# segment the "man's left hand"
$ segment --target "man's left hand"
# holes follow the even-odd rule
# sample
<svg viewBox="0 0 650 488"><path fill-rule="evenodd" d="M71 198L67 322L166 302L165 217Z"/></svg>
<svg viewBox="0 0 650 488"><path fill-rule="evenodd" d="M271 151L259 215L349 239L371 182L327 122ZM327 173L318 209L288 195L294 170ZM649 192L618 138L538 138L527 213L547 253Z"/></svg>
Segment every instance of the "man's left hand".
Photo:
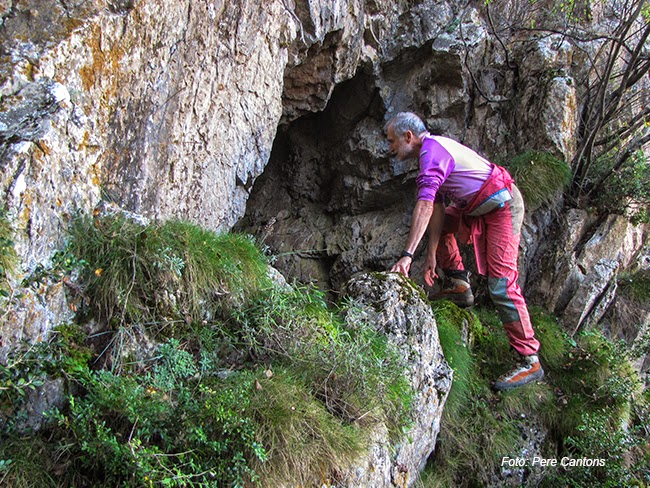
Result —
<svg viewBox="0 0 650 488"><path fill-rule="evenodd" d="M436 259L435 254L431 255L428 255L425 261L424 274L424 279L426 284L431 287L434 285L434 282L437 277L436 270Z"/></svg>

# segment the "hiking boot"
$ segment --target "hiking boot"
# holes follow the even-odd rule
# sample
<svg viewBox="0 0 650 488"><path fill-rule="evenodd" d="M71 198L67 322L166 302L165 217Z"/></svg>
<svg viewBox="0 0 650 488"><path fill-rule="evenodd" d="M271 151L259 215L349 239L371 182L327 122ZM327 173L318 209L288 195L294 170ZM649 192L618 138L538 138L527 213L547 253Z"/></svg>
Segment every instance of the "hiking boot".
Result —
<svg viewBox="0 0 650 488"><path fill-rule="evenodd" d="M517 366L505 374L498 378L494 385L494 389L499 391L513 389L532 382L540 381L544 376L544 371L539 361L538 356L535 354L527 356L521 356Z"/></svg>
<svg viewBox="0 0 650 488"><path fill-rule="evenodd" d="M449 300L461 307L471 307L474 303L474 298L469 281L470 273L468 270L443 270L443 282L440 291L430 296L430 300Z"/></svg>

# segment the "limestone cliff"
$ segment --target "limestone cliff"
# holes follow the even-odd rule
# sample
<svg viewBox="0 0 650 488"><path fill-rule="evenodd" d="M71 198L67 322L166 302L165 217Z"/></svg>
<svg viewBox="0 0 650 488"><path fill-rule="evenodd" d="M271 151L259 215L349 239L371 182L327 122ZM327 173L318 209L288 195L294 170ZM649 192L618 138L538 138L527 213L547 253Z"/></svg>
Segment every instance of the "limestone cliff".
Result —
<svg viewBox="0 0 650 488"><path fill-rule="evenodd" d="M232 0L80 0L74 1L0 0L0 204L13 228L20 264L11 279L15 294L3 314L1 346L24 338L34 340L71 316L62 281L51 277L24 288L21 280L52 261L53 253L62 246L67 223L77 214L91 214L100 201L112 201L123 209L159 219L183 218L217 231L237 227L253 233L277 255L277 266L288 276L338 289L357 271L384 270L394 262L405 242L413 200L415 168L389 159L382 128L389 115L406 108L422 114L430 128L467 143L497 162L528 149L544 150L570 160L574 152L580 106L578 85L584 53L559 35L507 38L507 15L495 16L497 11L520 15L516 2L503 2L489 11L485 3L375 0ZM522 276L533 299L562 315L570 330L599 319L613 299L616 273L628 266L648 267L647 230L612 216L602 223L576 209L556 221L553 209L544 208L528 218L522 246Z"/></svg>

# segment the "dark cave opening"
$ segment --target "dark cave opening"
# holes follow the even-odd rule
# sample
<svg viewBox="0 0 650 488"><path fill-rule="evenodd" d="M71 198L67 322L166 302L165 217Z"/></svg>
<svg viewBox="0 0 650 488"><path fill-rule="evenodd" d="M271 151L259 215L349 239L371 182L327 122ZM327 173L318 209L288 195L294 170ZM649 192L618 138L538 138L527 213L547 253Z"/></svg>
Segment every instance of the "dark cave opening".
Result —
<svg viewBox="0 0 650 488"><path fill-rule="evenodd" d="M403 165L389 159L383 131L385 107L373 75L361 69L356 76L336 87L327 106L323 111L306 115L279 127L267 167L252 188L245 215L236 229L255 235L259 243L273 256L274 264L287 278L314 284L323 289L336 290L355 272L363 270L385 270L394 258L385 237L389 228L403 227L402 216L414 189L413 174ZM386 217L387 210L396 209L398 217Z"/></svg>

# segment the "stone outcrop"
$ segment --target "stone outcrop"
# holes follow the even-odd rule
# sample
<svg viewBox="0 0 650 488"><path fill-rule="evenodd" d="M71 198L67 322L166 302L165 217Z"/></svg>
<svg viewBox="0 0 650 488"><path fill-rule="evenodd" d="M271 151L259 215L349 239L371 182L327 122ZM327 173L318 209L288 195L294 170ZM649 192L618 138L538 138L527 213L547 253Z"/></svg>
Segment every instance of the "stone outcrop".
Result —
<svg viewBox="0 0 650 488"><path fill-rule="evenodd" d="M386 334L390 342L398 346L407 362L410 382L415 392L413 411L418 413L411 428L397 443L391 442L385 429L381 428L375 430L372 449L365 458L360 460L351 472L345 474L345 486L400 487L411 486L417 479L429 456L433 452L439 431L442 412L447 395L451 387L452 372L442 353L432 310L422 291L397 273L373 273L356 275L346 285L346 295L352 299L355 305L347 319L352 328L355 321L362 320L376 324L377 330Z"/></svg>
<svg viewBox="0 0 650 488"><path fill-rule="evenodd" d="M252 190L258 197L249 206L248 231L275 221L276 234L269 234L268 246L294 254L285 271L299 269L298 277L341 284L356 270L383 268L401 249L413 188L412 169L388 160L381 130L387 116L400 109L420 111L429 125L496 157L496 149L519 150L523 140L541 141L556 153L570 153L569 143L573 131L568 72L545 79L551 86L541 98L535 83L541 73L560 73L571 61L570 52L548 43L521 43L538 54L526 57L536 70L526 81L528 93L535 94L536 105L529 108L528 95L509 105L515 86L509 48L491 38L484 11L452 2L444 3L343 0L335 2L248 1L199 3L182 0L87 0L75 3L26 1L0 3L2 67L0 74L0 165L2 169L2 202L16 230L16 241L26 273L47 262L65 235L65 225L76 213L90 213L101 197L117 203L120 207L155 218L185 218L212 229L229 229L243 216ZM541 109L549 123L544 127L513 126L521 109L535 118ZM270 190L255 181L268 167ZM559 120L563 127L547 131Z"/></svg>
<svg viewBox="0 0 650 488"><path fill-rule="evenodd" d="M634 226L625 217L613 215L601 222L584 210L572 209L560 217L555 233L549 237L533 273L529 276L527 290L537 303L542 304L561 318L566 329L572 333L597 322L602 318L615 297L617 277L624 269L649 269L650 265L648 258L648 229L645 225Z"/></svg>

